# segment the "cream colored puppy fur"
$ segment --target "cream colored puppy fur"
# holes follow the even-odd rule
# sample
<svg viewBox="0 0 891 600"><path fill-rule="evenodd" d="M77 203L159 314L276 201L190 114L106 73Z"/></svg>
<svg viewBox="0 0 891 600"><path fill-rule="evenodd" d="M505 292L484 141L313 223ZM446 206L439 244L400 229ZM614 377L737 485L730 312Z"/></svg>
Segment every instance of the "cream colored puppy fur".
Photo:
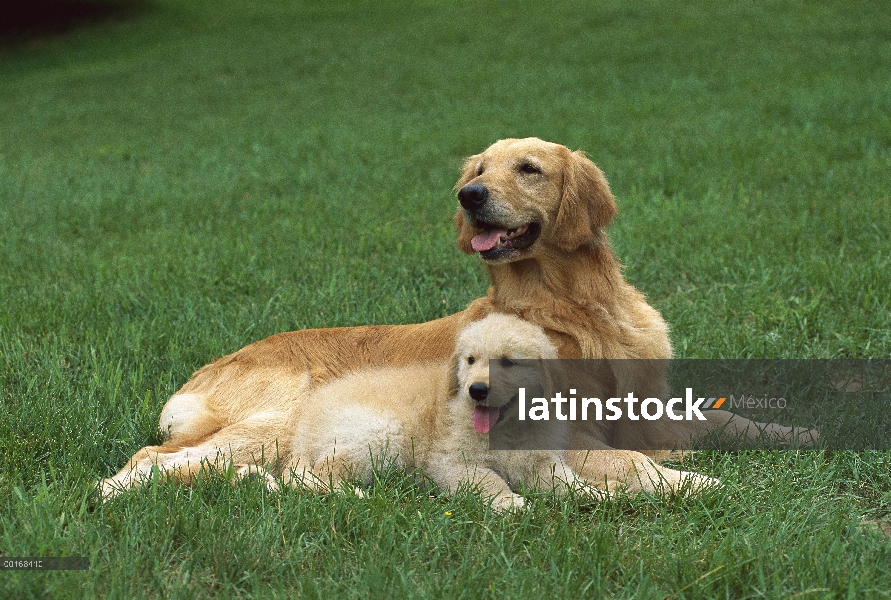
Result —
<svg viewBox="0 0 891 600"><path fill-rule="evenodd" d="M493 359L557 359L557 350L540 327L505 314L493 314L464 328L458 335L455 352L448 364L432 363L396 368L377 368L356 372L317 389L298 410L295 419L290 461L284 475L292 485L321 490L337 489L348 476L371 482L373 467L383 461L393 461L405 469L420 469L445 491L453 492L464 483L477 486L497 510L523 507L524 499L513 491L520 485L565 491L570 484L596 495L604 494L583 483L565 463L560 451L534 450L489 450L488 434L476 432L471 418L476 402L468 395L471 384L489 384L489 361ZM494 398L490 395L485 404L495 409L510 402L510 397ZM539 429L537 435L549 437L561 433Z"/></svg>

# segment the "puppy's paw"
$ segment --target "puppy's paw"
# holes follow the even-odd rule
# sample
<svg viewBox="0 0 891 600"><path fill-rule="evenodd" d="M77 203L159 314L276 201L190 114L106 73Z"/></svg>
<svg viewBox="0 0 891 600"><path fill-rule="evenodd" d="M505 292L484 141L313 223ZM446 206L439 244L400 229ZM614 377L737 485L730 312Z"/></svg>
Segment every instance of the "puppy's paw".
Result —
<svg viewBox="0 0 891 600"><path fill-rule="evenodd" d="M233 483L246 479L263 481L268 491L273 492L279 491L280 487L275 477L263 468L255 465L247 465L236 468L234 475Z"/></svg>
<svg viewBox="0 0 891 600"><path fill-rule="evenodd" d="M519 511L525 509L525 501L523 497L517 494L511 494L507 495L499 495L492 500L492 507L496 512L501 513L512 511Z"/></svg>
<svg viewBox="0 0 891 600"><path fill-rule="evenodd" d="M718 479L692 472L681 472L681 477L678 485L675 491L682 493L687 496L695 495L708 490L722 488L723 484Z"/></svg>
<svg viewBox="0 0 891 600"><path fill-rule="evenodd" d="M596 501L604 501L614 496L614 494L607 490L604 490L597 487L585 484L580 484L578 487L579 492L586 497Z"/></svg>

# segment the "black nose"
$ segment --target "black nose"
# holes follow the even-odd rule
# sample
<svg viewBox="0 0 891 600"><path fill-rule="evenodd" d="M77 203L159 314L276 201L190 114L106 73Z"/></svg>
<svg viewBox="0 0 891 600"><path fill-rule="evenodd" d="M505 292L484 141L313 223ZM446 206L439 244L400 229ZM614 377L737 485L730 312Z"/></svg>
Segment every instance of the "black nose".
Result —
<svg viewBox="0 0 891 600"><path fill-rule="evenodd" d="M469 211L473 211L479 209L488 199L488 190L483 184L468 184L461 188L458 193L459 200L462 207Z"/></svg>
<svg viewBox="0 0 891 600"><path fill-rule="evenodd" d="M489 390L488 386L483 383L474 383L469 386L469 393L472 399L476 401L483 401L487 398Z"/></svg>

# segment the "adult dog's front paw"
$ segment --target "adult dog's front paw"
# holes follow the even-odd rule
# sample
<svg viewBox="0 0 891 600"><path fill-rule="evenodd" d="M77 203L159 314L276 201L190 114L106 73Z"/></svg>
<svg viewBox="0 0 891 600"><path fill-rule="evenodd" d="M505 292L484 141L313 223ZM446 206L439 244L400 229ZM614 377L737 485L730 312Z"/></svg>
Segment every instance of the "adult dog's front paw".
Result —
<svg viewBox="0 0 891 600"><path fill-rule="evenodd" d="M792 441L797 445L812 445L819 441L820 437L820 433L818 430L801 427L794 427L792 434L793 438Z"/></svg>

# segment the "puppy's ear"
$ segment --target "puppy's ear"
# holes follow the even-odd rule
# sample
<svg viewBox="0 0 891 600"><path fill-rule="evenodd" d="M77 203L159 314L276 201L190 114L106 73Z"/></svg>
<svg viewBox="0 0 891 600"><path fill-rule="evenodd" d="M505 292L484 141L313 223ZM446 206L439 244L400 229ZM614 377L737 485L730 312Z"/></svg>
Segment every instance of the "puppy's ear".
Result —
<svg viewBox="0 0 891 600"><path fill-rule="evenodd" d="M455 215L454 220L457 232L457 245L460 250L467 254L474 254L475 252L472 247L471 241L474 236L474 231L467 221L463 209L459 206ZM479 155L475 155L467 158L462 167L462 174L454 188L456 193L476 176L476 166L479 159Z"/></svg>
<svg viewBox="0 0 891 600"><path fill-rule="evenodd" d="M567 148L564 159L564 175L561 201L555 222L556 240L561 249L565 251L572 251L591 240L596 230L607 225L617 213L616 203L602 172L582 151L570 152Z"/></svg>
<svg viewBox="0 0 891 600"><path fill-rule="evenodd" d="M447 383L448 387L448 397L451 398L455 397L459 391L458 368L460 357L457 353L451 356L448 363Z"/></svg>
<svg viewBox="0 0 891 600"><path fill-rule="evenodd" d="M558 390L560 392L560 383L562 380L561 374L557 365L557 361L545 359L538 359L538 367L541 374L544 391L546 398L552 398Z"/></svg>
<svg viewBox="0 0 891 600"><path fill-rule="evenodd" d="M539 357L538 362L538 372L541 373L541 382L543 389L544 387L545 398L553 398L555 390L554 387L554 376L548 363L552 362Z"/></svg>

